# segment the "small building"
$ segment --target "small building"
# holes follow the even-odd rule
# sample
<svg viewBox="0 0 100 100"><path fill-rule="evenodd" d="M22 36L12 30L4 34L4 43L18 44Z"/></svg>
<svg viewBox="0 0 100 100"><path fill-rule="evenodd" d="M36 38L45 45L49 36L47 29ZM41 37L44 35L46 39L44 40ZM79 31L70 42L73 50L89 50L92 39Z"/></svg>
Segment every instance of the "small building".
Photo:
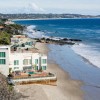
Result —
<svg viewBox="0 0 100 100"><path fill-rule="evenodd" d="M12 45L16 43L23 42L24 40L25 38L26 40L26 36L24 35L13 35L13 37L11 39L11 43Z"/></svg>
<svg viewBox="0 0 100 100"><path fill-rule="evenodd" d="M0 26L0 30L1 32L4 28L4 26Z"/></svg>
<svg viewBox="0 0 100 100"><path fill-rule="evenodd" d="M10 21L6 21L5 24L8 25L14 24L14 22Z"/></svg>
<svg viewBox="0 0 100 100"><path fill-rule="evenodd" d="M27 37L24 35L13 35L13 37L11 39L11 44L14 45L12 46L17 45L18 50L20 47L21 49L24 48L22 49L29 48L33 48L36 42L36 41L32 39Z"/></svg>

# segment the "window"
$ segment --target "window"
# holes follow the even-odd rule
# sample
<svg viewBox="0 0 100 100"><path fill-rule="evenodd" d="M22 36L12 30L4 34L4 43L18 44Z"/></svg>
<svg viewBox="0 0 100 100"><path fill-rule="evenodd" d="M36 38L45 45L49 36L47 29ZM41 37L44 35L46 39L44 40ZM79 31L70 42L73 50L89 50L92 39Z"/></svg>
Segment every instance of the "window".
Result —
<svg viewBox="0 0 100 100"><path fill-rule="evenodd" d="M26 59L23 60L23 65L27 65L28 64L28 60Z"/></svg>
<svg viewBox="0 0 100 100"><path fill-rule="evenodd" d="M42 59L42 64L46 64L47 63L46 59Z"/></svg>
<svg viewBox="0 0 100 100"><path fill-rule="evenodd" d="M24 44L28 45L28 42L27 42Z"/></svg>
<svg viewBox="0 0 100 100"><path fill-rule="evenodd" d="M30 42L28 42L28 45L30 45Z"/></svg>
<svg viewBox="0 0 100 100"><path fill-rule="evenodd" d="M14 67L14 69L19 69L19 67Z"/></svg>
<svg viewBox="0 0 100 100"><path fill-rule="evenodd" d="M35 59L35 64L38 64L38 59Z"/></svg>
<svg viewBox="0 0 100 100"><path fill-rule="evenodd" d="M42 66L42 70L46 70L46 66Z"/></svg>
<svg viewBox="0 0 100 100"><path fill-rule="evenodd" d="M4 59L0 59L0 64L6 64L6 60Z"/></svg>
<svg viewBox="0 0 100 100"><path fill-rule="evenodd" d="M32 60L30 58L29 60L29 64L32 64Z"/></svg>
<svg viewBox="0 0 100 100"><path fill-rule="evenodd" d="M31 47L33 43L31 42L29 42L29 44Z"/></svg>
<svg viewBox="0 0 100 100"><path fill-rule="evenodd" d="M38 70L38 66L34 66L36 67L33 69Z"/></svg>
<svg viewBox="0 0 100 100"><path fill-rule="evenodd" d="M14 60L14 65L19 65L19 60Z"/></svg>
<svg viewBox="0 0 100 100"><path fill-rule="evenodd" d="M25 46L24 42L23 44L21 44L22 47L26 47Z"/></svg>
<svg viewBox="0 0 100 100"><path fill-rule="evenodd" d="M6 56L5 52L0 52L0 57L6 57Z"/></svg>
<svg viewBox="0 0 100 100"><path fill-rule="evenodd" d="M23 65L27 65L32 64L32 60L30 59L24 59L23 61Z"/></svg>
<svg viewBox="0 0 100 100"><path fill-rule="evenodd" d="M23 65L28 65L28 59L24 59L23 61Z"/></svg>

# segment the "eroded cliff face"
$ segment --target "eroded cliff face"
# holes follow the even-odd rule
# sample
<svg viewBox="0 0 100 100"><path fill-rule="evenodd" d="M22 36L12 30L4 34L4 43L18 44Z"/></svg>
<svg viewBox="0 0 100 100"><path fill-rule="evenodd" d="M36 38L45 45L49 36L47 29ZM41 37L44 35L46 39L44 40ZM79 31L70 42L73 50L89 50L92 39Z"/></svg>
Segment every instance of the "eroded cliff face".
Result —
<svg viewBox="0 0 100 100"><path fill-rule="evenodd" d="M9 85L8 85L6 77L0 73L0 100L18 100L22 95L20 93L16 93L16 91L15 91L13 86Z"/></svg>

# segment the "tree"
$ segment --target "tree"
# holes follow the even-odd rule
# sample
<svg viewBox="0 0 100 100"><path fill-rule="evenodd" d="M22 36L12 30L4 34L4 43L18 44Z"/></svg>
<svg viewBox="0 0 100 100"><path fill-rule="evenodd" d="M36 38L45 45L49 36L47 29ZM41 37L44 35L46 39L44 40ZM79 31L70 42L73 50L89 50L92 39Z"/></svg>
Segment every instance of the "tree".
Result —
<svg viewBox="0 0 100 100"><path fill-rule="evenodd" d="M0 44L7 45L11 44L10 43L10 39L11 35L6 32L0 32Z"/></svg>

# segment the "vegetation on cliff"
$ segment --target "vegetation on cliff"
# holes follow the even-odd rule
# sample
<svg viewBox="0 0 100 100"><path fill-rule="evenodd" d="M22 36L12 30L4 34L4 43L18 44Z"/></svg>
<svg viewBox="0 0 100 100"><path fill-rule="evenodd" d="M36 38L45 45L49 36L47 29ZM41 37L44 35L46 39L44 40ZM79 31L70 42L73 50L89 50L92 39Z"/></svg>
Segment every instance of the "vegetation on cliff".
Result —
<svg viewBox="0 0 100 100"><path fill-rule="evenodd" d="M16 93L13 87L14 86L8 85L6 77L0 73L0 100L19 100L19 97L20 99L22 95L20 93Z"/></svg>
<svg viewBox="0 0 100 100"><path fill-rule="evenodd" d="M22 32L24 27L20 25L16 24L8 24L10 25L5 24L5 21L7 21L7 19L0 19L0 45L9 45L10 43L10 39L12 35L20 35Z"/></svg>
<svg viewBox="0 0 100 100"><path fill-rule="evenodd" d="M9 45L10 44L10 40L11 34L6 33L8 32L3 31L1 32L0 33L0 44Z"/></svg>

